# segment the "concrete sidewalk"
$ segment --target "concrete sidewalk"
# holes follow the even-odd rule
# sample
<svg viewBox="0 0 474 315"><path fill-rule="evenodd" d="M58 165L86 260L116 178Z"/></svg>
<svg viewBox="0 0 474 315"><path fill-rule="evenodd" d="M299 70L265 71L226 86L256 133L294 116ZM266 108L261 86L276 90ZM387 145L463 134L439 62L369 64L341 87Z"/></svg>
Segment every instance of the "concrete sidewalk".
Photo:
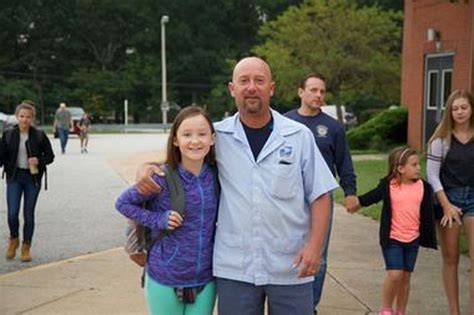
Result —
<svg viewBox="0 0 474 315"><path fill-rule="evenodd" d="M145 314L144 298L139 282L141 269L131 263L122 248L118 248L36 267L0 276L0 314ZM347 214L342 207L337 206L335 211L334 226L330 247L329 271L319 314L375 314L379 307L382 281L384 274L383 263L378 244L378 223L363 216ZM412 283L412 287L409 305L409 314L448 314L442 287L440 271L441 261L439 252L421 249ZM468 259L462 256L460 268L460 287L463 315L468 311Z"/></svg>

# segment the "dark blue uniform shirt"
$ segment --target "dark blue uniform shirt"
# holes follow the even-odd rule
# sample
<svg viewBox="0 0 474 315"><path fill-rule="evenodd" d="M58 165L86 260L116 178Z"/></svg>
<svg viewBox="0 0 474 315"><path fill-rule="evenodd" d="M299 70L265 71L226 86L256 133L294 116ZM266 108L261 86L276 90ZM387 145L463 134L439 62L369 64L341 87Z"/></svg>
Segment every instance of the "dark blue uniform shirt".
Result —
<svg viewBox="0 0 474 315"><path fill-rule="evenodd" d="M303 124L311 130L315 138L316 143L333 175L336 176L336 171L340 181L340 185L344 191L345 195L356 195L356 177L353 166L349 148L346 138L344 126L337 120L322 112L314 116L303 116L298 113L297 108L284 114L287 117Z"/></svg>

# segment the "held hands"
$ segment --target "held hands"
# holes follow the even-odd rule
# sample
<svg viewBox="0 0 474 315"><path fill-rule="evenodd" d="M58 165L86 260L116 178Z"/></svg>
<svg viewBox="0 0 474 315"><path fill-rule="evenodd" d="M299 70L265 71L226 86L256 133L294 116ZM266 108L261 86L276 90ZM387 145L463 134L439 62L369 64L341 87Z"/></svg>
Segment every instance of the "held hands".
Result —
<svg viewBox="0 0 474 315"><path fill-rule="evenodd" d="M181 226L183 222L183 218L178 212L171 210L169 213L168 217L168 221L167 228L168 230L172 231Z"/></svg>
<svg viewBox="0 0 474 315"><path fill-rule="evenodd" d="M460 225L462 225L461 218L461 216L462 210L455 206L451 204L449 204L446 208L446 210L443 206L444 214L444 215L441 220L440 223L442 227L446 227L446 225L450 228L452 227L453 221L454 221Z"/></svg>
<svg viewBox="0 0 474 315"><path fill-rule="evenodd" d="M298 276L300 278L316 275L319 271L320 267L320 251L313 247L311 247L309 243L306 243L299 251L296 256L293 263L292 268L295 269L302 265L299 271Z"/></svg>
<svg viewBox="0 0 474 315"><path fill-rule="evenodd" d="M136 185L137 189L141 194L145 195L149 195L153 193L157 193L161 191L161 187L151 178L154 173L161 175L159 176L164 176L164 174L160 168L157 164L143 164L137 171L136 178L137 182Z"/></svg>
<svg viewBox="0 0 474 315"><path fill-rule="evenodd" d="M359 199L356 195L347 195L344 200L344 206L348 212L352 214L356 212L361 208L360 204Z"/></svg>

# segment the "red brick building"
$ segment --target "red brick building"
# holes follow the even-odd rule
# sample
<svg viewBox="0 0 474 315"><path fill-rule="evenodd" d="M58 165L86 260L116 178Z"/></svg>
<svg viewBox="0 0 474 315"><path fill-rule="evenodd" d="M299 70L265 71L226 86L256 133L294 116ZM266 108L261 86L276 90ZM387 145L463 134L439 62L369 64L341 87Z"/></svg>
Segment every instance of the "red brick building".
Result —
<svg viewBox="0 0 474 315"><path fill-rule="evenodd" d="M422 149L433 132L440 119L445 101L452 90L462 88L474 91L474 0L405 0L401 94L401 103L409 109L408 128L408 144L417 149Z"/></svg>

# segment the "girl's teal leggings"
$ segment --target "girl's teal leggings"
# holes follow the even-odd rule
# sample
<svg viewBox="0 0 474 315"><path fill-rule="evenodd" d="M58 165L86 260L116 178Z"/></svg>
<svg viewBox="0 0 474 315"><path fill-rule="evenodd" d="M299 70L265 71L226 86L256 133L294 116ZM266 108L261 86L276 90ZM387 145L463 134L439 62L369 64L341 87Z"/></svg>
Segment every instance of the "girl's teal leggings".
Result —
<svg viewBox="0 0 474 315"><path fill-rule="evenodd" d="M145 283L145 297L148 308L149 314L154 315L212 315L216 296L215 282L213 281L205 285L202 291L198 294L194 303L192 304L183 304L177 297L173 287L163 285L150 278L147 273Z"/></svg>

